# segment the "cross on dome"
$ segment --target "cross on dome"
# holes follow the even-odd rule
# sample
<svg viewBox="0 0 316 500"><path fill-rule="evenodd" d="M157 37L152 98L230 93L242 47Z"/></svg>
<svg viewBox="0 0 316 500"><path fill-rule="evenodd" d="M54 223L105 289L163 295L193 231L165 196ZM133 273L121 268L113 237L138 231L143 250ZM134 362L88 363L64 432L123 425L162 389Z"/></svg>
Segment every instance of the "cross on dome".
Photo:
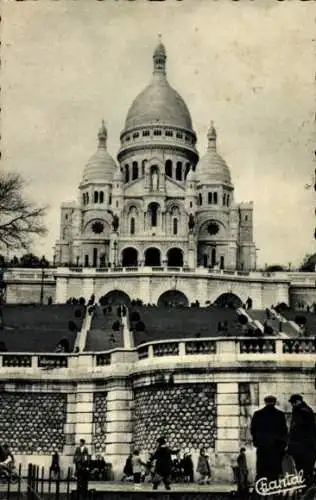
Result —
<svg viewBox="0 0 316 500"><path fill-rule="evenodd" d="M101 147L106 148L107 136L107 131L104 120L102 120L100 128L98 134L98 142L99 142L98 146L99 148Z"/></svg>
<svg viewBox="0 0 316 500"><path fill-rule="evenodd" d="M216 145L217 133L214 124L213 120L211 120L207 135L208 141L208 150L216 150Z"/></svg>
<svg viewBox="0 0 316 500"><path fill-rule="evenodd" d="M164 45L162 42L162 38L160 33L158 36L158 44L155 49L154 52L153 56L154 64L154 75L165 75L166 73L166 50Z"/></svg>

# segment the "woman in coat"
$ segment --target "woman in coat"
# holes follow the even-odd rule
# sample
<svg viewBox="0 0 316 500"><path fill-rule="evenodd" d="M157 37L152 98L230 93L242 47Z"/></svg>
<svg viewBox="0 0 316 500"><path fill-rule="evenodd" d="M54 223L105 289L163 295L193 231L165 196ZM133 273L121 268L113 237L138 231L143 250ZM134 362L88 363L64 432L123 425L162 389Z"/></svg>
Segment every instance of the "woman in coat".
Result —
<svg viewBox="0 0 316 500"><path fill-rule="evenodd" d="M199 483L202 484L209 484L210 482L211 476L211 472L208 457L205 452L205 448L201 448L200 453L198 460L197 471L200 476Z"/></svg>

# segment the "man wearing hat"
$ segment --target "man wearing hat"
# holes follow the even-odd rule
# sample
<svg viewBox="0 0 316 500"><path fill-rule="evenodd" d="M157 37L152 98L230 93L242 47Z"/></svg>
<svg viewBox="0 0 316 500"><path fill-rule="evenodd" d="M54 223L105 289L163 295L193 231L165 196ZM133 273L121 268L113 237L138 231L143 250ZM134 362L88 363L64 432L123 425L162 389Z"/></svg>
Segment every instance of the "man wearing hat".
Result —
<svg viewBox="0 0 316 500"><path fill-rule="evenodd" d="M165 437L159 437L157 441L158 446L154 454L152 455L151 460L155 460L155 466L153 480L153 489L156 490L161 482L163 482L166 489L171 490L170 486L171 482L170 479L172 467L172 454L177 454L178 450L172 452L167 445Z"/></svg>
<svg viewBox="0 0 316 500"><path fill-rule="evenodd" d="M304 477L307 485L311 484L313 477L314 464L316 459L316 426L314 413L312 409L304 402L303 397L299 394L293 394L289 400L292 406L292 417L290 427L288 450L289 453L294 459L297 471L304 470Z"/></svg>
<svg viewBox="0 0 316 500"><path fill-rule="evenodd" d="M286 423L285 414L275 407L277 401L274 396L268 396L264 398L265 407L255 412L252 419L251 426L251 432L253 439L253 443L257 450L257 480L264 477L271 481L277 479L282 472L282 460L287 442L287 435L288 433Z"/></svg>

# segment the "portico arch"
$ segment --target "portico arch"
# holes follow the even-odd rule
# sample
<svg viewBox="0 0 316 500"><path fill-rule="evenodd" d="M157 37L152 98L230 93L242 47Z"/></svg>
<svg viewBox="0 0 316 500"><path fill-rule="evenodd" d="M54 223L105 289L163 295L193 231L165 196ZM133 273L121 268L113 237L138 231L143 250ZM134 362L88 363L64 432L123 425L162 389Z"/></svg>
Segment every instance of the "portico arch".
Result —
<svg viewBox="0 0 316 500"><path fill-rule="evenodd" d="M183 253L181 249L177 248L172 248L168 250L167 255L167 262L169 267L183 267Z"/></svg>
<svg viewBox="0 0 316 500"><path fill-rule="evenodd" d="M161 264L161 256L159 248L151 247L145 251L145 266L160 266Z"/></svg>
<svg viewBox="0 0 316 500"><path fill-rule="evenodd" d="M125 267L136 267L138 264L138 253L136 249L132 247L128 247L123 249L122 254L122 266Z"/></svg>
<svg viewBox="0 0 316 500"><path fill-rule="evenodd" d="M184 293L178 290L169 290L165 292L158 298L158 299L157 303L158 307L177 307L181 306L184 307L188 307L189 303L188 299Z"/></svg>
<svg viewBox="0 0 316 500"><path fill-rule="evenodd" d="M215 301L214 304L216 307L224 309L222 308L236 309L242 306L242 300L238 296L233 293L229 292L221 294Z"/></svg>
<svg viewBox="0 0 316 500"><path fill-rule="evenodd" d="M130 304L131 300L128 294L120 290L113 290L103 295L99 300L100 304L102 300L102 305L113 305L124 304L128 306Z"/></svg>

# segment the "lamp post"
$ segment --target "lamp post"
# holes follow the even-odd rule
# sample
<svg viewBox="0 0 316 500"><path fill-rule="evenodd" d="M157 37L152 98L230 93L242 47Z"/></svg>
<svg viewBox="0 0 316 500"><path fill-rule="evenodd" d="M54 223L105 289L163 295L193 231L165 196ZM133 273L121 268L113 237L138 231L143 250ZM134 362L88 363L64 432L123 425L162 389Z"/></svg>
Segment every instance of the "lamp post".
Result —
<svg viewBox="0 0 316 500"><path fill-rule="evenodd" d="M42 256L41 260L40 260L42 272L41 270L41 283L40 298L40 302L41 306L43 304L44 288L44 279L45 267L46 261L45 256Z"/></svg>

